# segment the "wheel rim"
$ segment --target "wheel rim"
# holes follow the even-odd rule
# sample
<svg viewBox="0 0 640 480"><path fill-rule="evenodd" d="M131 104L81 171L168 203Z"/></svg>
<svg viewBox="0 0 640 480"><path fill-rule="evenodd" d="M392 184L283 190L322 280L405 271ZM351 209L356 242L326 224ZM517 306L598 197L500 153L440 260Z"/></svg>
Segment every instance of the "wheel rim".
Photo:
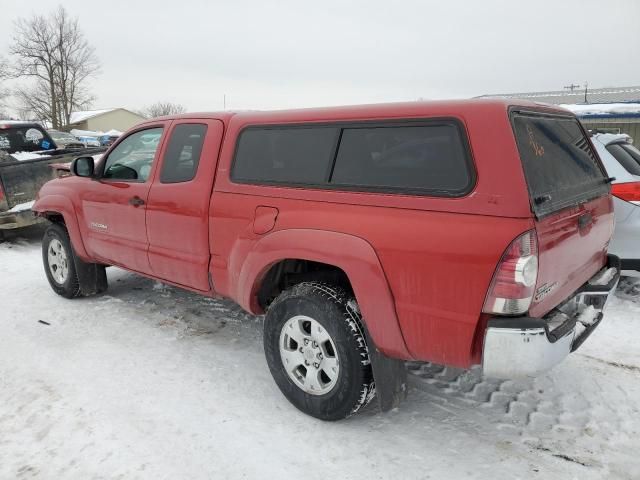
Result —
<svg viewBox="0 0 640 480"><path fill-rule="evenodd" d="M303 391L312 395L322 395L328 393L336 384L340 371L340 366L334 342L328 332L319 322L308 316L299 315L291 318L285 322L281 331L279 345L282 363L290 379Z"/></svg>
<svg viewBox="0 0 640 480"><path fill-rule="evenodd" d="M58 239L52 239L49 243L47 251L49 269L52 276L58 284L64 284L68 277L69 268L67 255L64 247Z"/></svg>

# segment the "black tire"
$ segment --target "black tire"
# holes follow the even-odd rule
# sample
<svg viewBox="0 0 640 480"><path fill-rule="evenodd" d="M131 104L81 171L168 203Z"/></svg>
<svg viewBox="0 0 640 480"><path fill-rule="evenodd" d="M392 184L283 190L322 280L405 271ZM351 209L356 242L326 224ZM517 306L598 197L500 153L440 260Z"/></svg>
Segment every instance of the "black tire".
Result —
<svg viewBox="0 0 640 480"><path fill-rule="evenodd" d="M66 228L60 224L54 223L47 228L44 234L42 245L43 266L48 280L51 287L57 294L70 299L80 296L80 286L75 266L74 254ZM59 282L54 276L49 265L48 256L50 246L54 240L58 240L61 244L67 259L68 274L63 282Z"/></svg>
<svg viewBox="0 0 640 480"><path fill-rule="evenodd" d="M301 411L322 420L333 421L346 418L354 414L369 403L375 395L375 385L360 313L354 298L339 287L317 282L304 282L296 285L280 294L269 307L265 320L264 337L264 349L269 368L276 383L286 398ZM304 316L312 318L326 330L335 346L339 367L337 378L329 391L323 394L311 394L306 392L292 380L286 370L280 352L281 333L288 321L297 316Z"/></svg>

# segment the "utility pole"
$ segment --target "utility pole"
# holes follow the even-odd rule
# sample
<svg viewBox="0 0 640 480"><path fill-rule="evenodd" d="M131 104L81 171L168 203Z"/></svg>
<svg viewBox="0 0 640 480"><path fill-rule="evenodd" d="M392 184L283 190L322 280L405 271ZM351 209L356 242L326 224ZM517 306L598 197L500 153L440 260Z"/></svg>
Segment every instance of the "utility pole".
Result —
<svg viewBox="0 0 640 480"><path fill-rule="evenodd" d="M584 94L584 102L585 104L588 103L587 97L588 91L588 83L586 80L585 82L584 89L585 87Z"/></svg>
<svg viewBox="0 0 640 480"><path fill-rule="evenodd" d="M226 94L223 94L223 110L226 110Z"/></svg>
<svg viewBox="0 0 640 480"><path fill-rule="evenodd" d="M563 89L570 90L572 92L581 85L571 83L570 85L562 87L565 88Z"/></svg>

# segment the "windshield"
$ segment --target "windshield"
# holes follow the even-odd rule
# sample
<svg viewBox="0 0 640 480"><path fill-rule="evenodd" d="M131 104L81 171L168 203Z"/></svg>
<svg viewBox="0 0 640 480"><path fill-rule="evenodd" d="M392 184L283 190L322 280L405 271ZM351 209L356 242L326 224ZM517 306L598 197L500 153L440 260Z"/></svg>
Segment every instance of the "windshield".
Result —
<svg viewBox="0 0 640 480"><path fill-rule="evenodd" d="M609 188L604 172L582 128L575 117L556 116L531 113L518 113L513 116L513 124L519 152L521 157L534 211L538 215L542 215L595 198L608 192Z"/></svg>
<svg viewBox="0 0 640 480"><path fill-rule="evenodd" d="M47 150L55 148L55 145L50 136L41 129L29 126L23 127L12 127L8 129L0 130L0 149L10 154L18 152L33 152Z"/></svg>

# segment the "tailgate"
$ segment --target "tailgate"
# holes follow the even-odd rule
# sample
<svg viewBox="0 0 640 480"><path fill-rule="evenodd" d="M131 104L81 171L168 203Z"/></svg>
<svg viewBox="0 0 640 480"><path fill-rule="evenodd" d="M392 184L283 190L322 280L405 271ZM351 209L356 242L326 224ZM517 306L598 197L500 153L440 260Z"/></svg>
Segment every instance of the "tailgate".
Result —
<svg viewBox="0 0 640 480"><path fill-rule="evenodd" d="M512 112L512 122L535 216L539 267L535 293L530 309L530 315L537 317L542 316L569 297L606 264L606 251L613 229L614 219L609 180L582 127L574 116L527 111Z"/></svg>
<svg viewBox="0 0 640 480"><path fill-rule="evenodd" d="M611 236L614 218L611 199L606 195L577 206L567 209L536 222L539 253L539 270L535 293L530 309L530 314L535 317L542 316L570 296L601 269L606 262L606 249Z"/></svg>
<svg viewBox="0 0 640 480"><path fill-rule="evenodd" d="M6 204L3 202L2 207L9 209L19 204L25 203L35 199L36 194L42 185L56 176L54 170L48 164L60 161L60 157L49 158L19 161L13 161L0 163L0 180L4 193Z"/></svg>

